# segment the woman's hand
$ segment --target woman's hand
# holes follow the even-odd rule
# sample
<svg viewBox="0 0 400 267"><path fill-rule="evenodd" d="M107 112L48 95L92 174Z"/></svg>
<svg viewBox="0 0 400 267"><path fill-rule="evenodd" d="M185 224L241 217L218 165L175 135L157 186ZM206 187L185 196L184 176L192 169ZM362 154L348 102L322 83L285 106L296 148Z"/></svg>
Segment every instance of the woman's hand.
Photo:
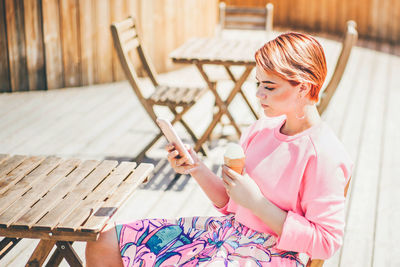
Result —
<svg viewBox="0 0 400 267"><path fill-rule="evenodd" d="M188 174L198 168L200 164L200 160L197 155L194 151L189 145L185 145L191 156L193 158L194 164L189 164L188 159L184 156L185 157L180 157L179 152L172 143L170 143L166 145L165 149L167 150L168 154L167 158L171 166L175 171L176 172L182 174Z"/></svg>
<svg viewBox="0 0 400 267"><path fill-rule="evenodd" d="M242 175L237 173L225 165L223 165L222 170L222 176L226 190L229 196L238 204L246 208L251 209L257 201L264 197L261 192L258 186L252 178L246 174Z"/></svg>

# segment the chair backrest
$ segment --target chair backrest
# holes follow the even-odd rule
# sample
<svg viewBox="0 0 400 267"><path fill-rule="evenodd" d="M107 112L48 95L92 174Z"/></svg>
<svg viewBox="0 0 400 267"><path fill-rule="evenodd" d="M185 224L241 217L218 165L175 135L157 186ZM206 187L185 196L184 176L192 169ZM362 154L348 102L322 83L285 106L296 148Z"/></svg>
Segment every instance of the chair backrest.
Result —
<svg viewBox="0 0 400 267"><path fill-rule="evenodd" d="M223 29L231 29L254 30L264 30L268 33L272 31L273 25L273 3L268 3L265 8L253 7L249 7L227 6L223 1L219 5L219 35Z"/></svg>
<svg viewBox="0 0 400 267"><path fill-rule="evenodd" d="M133 62L134 53L137 53L140 59L142 65L152 82L154 86L158 85L155 69L150 60L142 44L140 33L133 17L128 17L128 18L120 22L113 23L111 26L112 38L122 67L126 77L130 83L142 104L146 101L139 86L139 80Z"/></svg>
<svg viewBox="0 0 400 267"><path fill-rule="evenodd" d="M309 259L307 263L306 267L322 267L324 263L324 260L316 259L312 259L314 260ZM347 197L348 189L350 184L351 178L351 176L347 183L344 190L344 196Z"/></svg>
<svg viewBox="0 0 400 267"><path fill-rule="evenodd" d="M348 21L347 26L346 33L342 43L342 49L339 57L336 64L335 69L331 78L328 84L324 90L321 95L319 104L317 106L319 113L322 114L326 109L339 84L346 67L352 48L356 43L358 38L358 34L356 28L356 22L352 21Z"/></svg>

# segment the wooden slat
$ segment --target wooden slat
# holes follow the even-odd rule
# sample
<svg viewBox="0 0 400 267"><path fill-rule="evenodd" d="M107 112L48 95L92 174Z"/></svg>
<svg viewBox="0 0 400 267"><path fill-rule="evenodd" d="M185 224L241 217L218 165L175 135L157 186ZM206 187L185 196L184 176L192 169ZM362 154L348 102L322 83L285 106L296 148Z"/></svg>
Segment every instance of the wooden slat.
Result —
<svg viewBox="0 0 400 267"><path fill-rule="evenodd" d="M25 194L19 199L15 202L5 211L0 215L0 227L7 227L25 213L39 199L50 189L73 170L80 162L79 160L71 159L63 162L55 169L48 175L44 177L39 181L32 186L32 189ZM44 184L48 185L45 187L42 185Z"/></svg>
<svg viewBox="0 0 400 267"><path fill-rule="evenodd" d="M101 230L104 225L114 213L116 207L120 207L122 204L133 191L148 177L153 169L153 165L151 164L141 163L136 169L121 185L114 193L93 216L91 216L85 224L80 228L82 231L97 232Z"/></svg>
<svg viewBox="0 0 400 267"><path fill-rule="evenodd" d="M76 241L93 241L97 240L98 232L94 233L95 232L74 232L58 231L54 231L50 232L46 230L42 230L36 229L38 230L33 231L29 229L22 229L12 228L10 229L0 228L0 236L16 237L17 238L22 236L25 238L33 238L45 240L53 240Z"/></svg>
<svg viewBox="0 0 400 267"><path fill-rule="evenodd" d="M5 0L6 18L8 49L9 62L10 72L9 70L10 75L11 85L12 91L25 91L29 90L28 73L27 69L24 27L23 5L23 1L13 0Z"/></svg>
<svg viewBox="0 0 400 267"><path fill-rule="evenodd" d="M48 157L33 171L26 176L20 181L15 185L14 184L13 189L6 192L0 196L1 201L0 202L0 213L6 209L26 192L31 189L32 185L36 182L41 179L56 167L62 159L55 157Z"/></svg>
<svg viewBox="0 0 400 267"><path fill-rule="evenodd" d="M59 203L63 198L67 194L74 189L76 185L80 182L91 172L96 173L94 170L99 163L98 161L90 160L84 162L80 165L71 173L67 176L55 186L44 196L36 203L22 216L18 220L13 223L13 227L29 228L33 225L44 215ZM63 211L62 207L60 210Z"/></svg>
<svg viewBox="0 0 400 267"><path fill-rule="evenodd" d="M24 0L24 12L26 44L27 60L27 66L29 78L29 90L46 90L46 80L44 51L42 18L41 1L39 0Z"/></svg>
<svg viewBox="0 0 400 267"><path fill-rule="evenodd" d="M129 13L128 9L124 5L126 1L124 0L113 0L111 6L111 22L113 23L117 21L121 21L127 17ZM111 47L112 53L112 62L113 80L115 81L124 80L125 76L118 57L116 50L114 46Z"/></svg>
<svg viewBox="0 0 400 267"><path fill-rule="evenodd" d="M43 34L45 50L47 88L50 89L60 88L64 87L63 65L62 56L61 34L60 29L60 23L59 0L42 0L43 28Z"/></svg>
<svg viewBox="0 0 400 267"><path fill-rule="evenodd" d="M104 161L80 183L74 187L72 191L68 194L60 201L56 203L49 208L49 212L43 219L39 224L45 226L51 225L52 227L59 222L52 222L51 219L59 219L70 212L76 208L78 203L87 196L87 194L93 190L103 179L109 175L109 174L118 163L115 161L109 161ZM18 225L22 225L22 223Z"/></svg>
<svg viewBox="0 0 400 267"><path fill-rule="evenodd" d="M5 1L1 1L0 4L0 92L11 92L11 88L9 68L9 61L7 43L6 23L5 6Z"/></svg>
<svg viewBox="0 0 400 267"><path fill-rule="evenodd" d="M0 164L0 177L2 177L5 175L9 173L19 165L25 160L26 156L18 155L16 155L12 157L7 159L7 160Z"/></svg>
<svg viewBox="0 0 400 267"><path fill-rule="evenodd" d="M79 204L79 206L57 225L57 229L71 229L75 230L92 215L92 213L97 211L99 207L103 205L103 201L110 197L115 190L123 180L125 180L128 175L130 175L136 166L136 162L122 162L104 181Z"/></svg>
<svg viewBox="0 0 400 267"><path fill-rule="evenodd" d="M351 202L347 226L348 230L345 236L345 244L342 250L341 265L348 266L359 264L364 266L370 264L373 253L375 215L376 207L377 192L381 161L382 134L385 102L387 85L384 81L387 72L388 60L387 54L380 57L375 54L371 62L375 69L371 68L371 83L369 83L369 97L363 120L365 123L362 134L359 154L356 164L356 177L352 181L352 188L358 188L350 192ZM376 90L376 86L380 86L383 90ZM351 249L357 246L357 250ZM364 222L360 225L360 221Z"/></svg>
<svg viewBox="0 0 400 267"><path fill-rule="evenodd" d="M123 48L126 53L127 53L133 49L136 49L140 44L139 45L139 41L136 37L135 39L132 39L127 42L123 44Z"/></svg>
<svg viewBox="0 0 400 267"><path fill-rule="evenodd" d="M80 17L79 26L80 42L81 64L81 77L82 85L89 85L94 84L94 76L95 62L94 58L95 40L93 37L95 35L94 26L94 15L93 10L94 2L91 0L78 0L79 8L79 19Z"/></svg>
<svg viewBox="0 0 400 267"><path fill-rule="evenodd" d="M377 204L374 251L372 266L400 266L400 261L398 257L400 250L399 246L397 246L397 242L400 238L400 234L397 228L400 222L400 216L398 208L400 204L400 199L398 191L399 185L398 175L400 172L400 140L398 137L398 128L400 124L400 106L398 102L400 98L400 80L398 76L398 70L400 67L400 57L396 57L392 56L390 61L387 79L388 83L388 93L385 112L385 119L383 133L383 151L379 185L379 194L377 200Z"/></svg>
<svg viewBox="0 0 400 267"><path fill-rule="evenodd" d="M60 27L62 51L63 67L64 82L66 87L77 86L81 84L81 77L80 56L79 42L78 9L78 5L76 1L60 0Z"/></svg>
<svg viewBox="0 0 400 267"><path fill-rule="evenodd" d="M37 156L33 156L28 158L24 160L25 161L12 171L6 175L2 177L0 177L0 195L7 191L9 188L13 186L18 182L26 175L36 168L36 167L46 158Z"/></svg>
<svg viewBox="0 0 400 267"><path fill-rule="evenodd" d="M95 61L97 62L101 62L101 64L96 64L95 71L95 83L105 83L113 81L112 64L112 56L111 49L113 49L112 44L111 34L110 27L111 23L110 8L110 0L101 0L99 1L95 1L94 11L95 13L95 31L100 34L96 34Z"/></svg>

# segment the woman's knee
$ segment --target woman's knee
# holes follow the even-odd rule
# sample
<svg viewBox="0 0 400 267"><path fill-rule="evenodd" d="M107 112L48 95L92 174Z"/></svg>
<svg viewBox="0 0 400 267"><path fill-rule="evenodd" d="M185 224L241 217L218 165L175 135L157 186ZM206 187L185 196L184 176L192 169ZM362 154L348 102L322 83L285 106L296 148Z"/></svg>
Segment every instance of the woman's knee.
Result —
<svg viewBox="0 0 400 267"><path fill-rule="evenodd" d="M118 241L116 234L115 228L112 224L112 226L102 231L97 241L87 242L86 247L85 253L87 266L122 266L122 262L119 250Z"/></svg>

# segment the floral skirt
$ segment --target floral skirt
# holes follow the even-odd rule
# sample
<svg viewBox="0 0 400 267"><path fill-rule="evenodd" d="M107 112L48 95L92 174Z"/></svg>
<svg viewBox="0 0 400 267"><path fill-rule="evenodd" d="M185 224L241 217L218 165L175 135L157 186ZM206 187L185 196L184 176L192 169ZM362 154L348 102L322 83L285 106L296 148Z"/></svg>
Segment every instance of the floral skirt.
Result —
<svg viewBox="0 0 400 267"><path fill-rule="evenodd" d="M275 248L276 242L275 236L252 230L236 221L234 215L217 217L198 217L182 218L174 220L158 219L145 219L126 224L117 224L116 229L119 247L124 266L205 266L304 266L298 257L298 253L279 250Z"/></svg>

